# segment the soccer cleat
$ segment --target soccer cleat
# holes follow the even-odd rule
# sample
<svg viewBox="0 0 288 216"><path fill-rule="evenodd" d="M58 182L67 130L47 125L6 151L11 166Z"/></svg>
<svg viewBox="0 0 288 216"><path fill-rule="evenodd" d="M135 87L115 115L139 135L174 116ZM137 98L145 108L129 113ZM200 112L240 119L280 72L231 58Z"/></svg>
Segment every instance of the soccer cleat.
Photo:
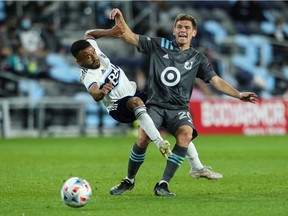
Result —
<svg viewBox="0 0 288 216"><path fill-rule="evenodd" d="M191 177L196 178L206 178L210 180L217 180L223 178L223 175L219 173L215 172L214 173L211 169L213 168L206 166L205 166L201 169L196 169L192 168L190 171L190 173Z"/></svg>
<svg viewBox="0 0 288 216"><path fill-rule="evenodd" d="M165 182L160 183L162 184L156 183L156 184L154 188L154 190L153 190L155 195L160 196L172 197L177 196L173 193L170 193L169 189L168 188L168 184Z"/></svg>
<svg viewBox="0 0 288 216"><path fill-rule="evenodd" d="M166 158L167 158L172 155L171 148L170 150L170 145L169 141L165 140L164 140L159 144L158 148L163 156Z"/></svg>
<svg viewBox="0 0 288 216"><path fill-rule="evenodd" d="M133 189L135 184L135 180L134 179L134 183L132 183L127 179L125 179L121 181L120 184L117 185L110 189L110 191L109 191L111 195L120 195L125 192L129 190L132 190Z"/></svg>

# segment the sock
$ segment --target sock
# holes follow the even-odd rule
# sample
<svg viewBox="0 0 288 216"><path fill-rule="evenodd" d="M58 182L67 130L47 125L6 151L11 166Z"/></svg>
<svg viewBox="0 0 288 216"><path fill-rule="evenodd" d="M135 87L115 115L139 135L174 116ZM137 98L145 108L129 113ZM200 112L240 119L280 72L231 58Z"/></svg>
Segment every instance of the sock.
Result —
<svg viewBox="0 0 288 216"><path fill-rule="evenodd" d="M126 179L127 179L133 184L135 180L135 178L130 179L130 177L129 179L127 175L125 178Z"/></svg>
<svg viewBox="0 0 288 216"><path fill-rule="evenodd" d="M162 179L159 183L159 185L162 183L167 183L165 184L169 185L169 183L163 180Z"/></svg>
<svg viewBox="0 0 288 216"><path fill-rule="evenodd" d="M202 169L203 167L203 165L200 160L198 156L198 153L195 147L195 146L192 141L189 144L187 152L187 155L186 155L191 167L194 167L196 169Z"/></svg>
<svg viewBox="0 0 288 216"><path fill-rule="evenodd" d="M163 141L163 139L155 126L153 121L146 111L146 107L143 105L144 106L139 106L137 107L133 110L137 120L138 120L140 127L143 128L143 129L149 137L157 146L158 148L159 144Z"/></svg>
<svg viewBox="0 0 288 216"><path fill-rule="evenodd" d="M165 170L164 169L164 173L160 182L162 182L164 181L168 183L174 175L178 168L182 163L185 158L185 156L187 153L187 148L183 147L180 146L176 144L173 149L172 151L172 155L168 157Z"/></svg>
<svg viewBox="0 0 288 216"><path fill-rule="evenodd" d="M133 184L134 180L134 179L140 167L144 161L145 160L146 152L146 148L139 148L135 142L131 150L129 159L128 164L128 174L126 178L128 178ZM131 181L133 178L133 182Z"/></svg>

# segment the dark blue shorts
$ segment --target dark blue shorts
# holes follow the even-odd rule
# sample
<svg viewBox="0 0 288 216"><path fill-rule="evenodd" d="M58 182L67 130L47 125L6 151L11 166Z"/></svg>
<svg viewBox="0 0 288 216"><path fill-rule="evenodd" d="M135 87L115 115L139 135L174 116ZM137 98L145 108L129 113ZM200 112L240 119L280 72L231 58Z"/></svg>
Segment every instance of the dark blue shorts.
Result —
<svg viewBox="0 0 288 216"><path fill-rule="evenodd" d="M145 92L141 91L136 91L135 95L133 96L128 96L123 98L119 100L115 103L115 106L117 106L117 109L109 112L109 116L110 114L112 118L122 123L131 123L136 120L134 112L127 109L127 102L130 98L135 97L139 97L143 102L145 104L147 100L147 95Z"/></svg>

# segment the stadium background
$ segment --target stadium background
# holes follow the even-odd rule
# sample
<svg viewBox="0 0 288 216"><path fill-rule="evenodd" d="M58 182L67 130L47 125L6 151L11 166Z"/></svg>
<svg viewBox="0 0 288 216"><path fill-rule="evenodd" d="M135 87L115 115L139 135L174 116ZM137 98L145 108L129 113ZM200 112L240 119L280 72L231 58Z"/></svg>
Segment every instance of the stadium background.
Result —
<svg viewBox="0 0 288 216"><path fill-rule="evenodd" d="M0 216L35 215L39 216L62 215L108 216L153 215L161 216L180 215L235 215L288 216L287 160L288 156L287 133L287 109L285 103L285 95L287 91L287 2L281 1L200 1L117 1L113 2L101 1L0 1L0 145ZM94 103L78 80L77 68L69 51L70 44L75 40L81 38L86 30L92 28L105 28L114 25L106 17L112 7L118 7L122 9L129 24L137 33L164 36L170 38L171 27L175 15L184 12L194 15L198 21L198 35L193 41L193 46L206 53L213 63L216 71L237 88L256 91L261 97L261 102L249 105L220 95L208 86L204 89L200 81L194 92L191 102L193 106L195 124L201 133L195 141L202 163L212 166L214 170L223 174L224 178L218 181L194 180L189 176L190 164L185 160L168 187L178 195L172 199L154 196L152 189L160 178L166 162L154 144L147 149L147 157L138 174L135 188L121 196L112 196L107 192L125 176L129 154L136 136L122 135L130 132L133 127L129 125L119 125L108 116L102 106ZM104 38L99 44L111 59L125 69L131 79L136 79L139 89L145 89L147 59L139 54L134 48L114 39ZM84 208L76 209L65 206L60 196L60 190L64 181L73 176L83 177L90 183L93 193L91 201ZM166 136L171 144L175 144L173 136ZM253 136L245 136L241 134L261 134ZM276 23L282 23L281 28L276 28Z"/></svg>
<svg viewBox="0 0 288 216"><path fill-rule="evenodd" d="M102 105L94 102L79 81L77 68L71 55L69 49L72 42L82 37L86 29L111 27L114 23L107 18L110 9L117 6L122 10L128 23L136 33L164 37L172 39L171 29L175 16L180 13L187 13L195 16L198 22L198 34L192 41L194 47L206 54L211 61L216 72L239 90L255 91L261 98L261 102L253 108L242 105L235 105L243 112L231 114L235 109L234 101L229 100L208 85L198 82L191 100L191 106L195 107L195 113L192 114L201 133L287 134L288 62L288 3L284 1L231 1L0 1L0 119L1 137L45 136L100 135L124 134L131 131L132 126L119 124L109 117ZM112 62L121 66L130 78L136 81L139 89L145 90L146 84L147 59L136 51L132 46L128 46L119 40L104 38L98 43L102 50L110 57ZM218 122L207 123L206 119L218 119ZM220 113L224 109L226 113Z"/></svg>

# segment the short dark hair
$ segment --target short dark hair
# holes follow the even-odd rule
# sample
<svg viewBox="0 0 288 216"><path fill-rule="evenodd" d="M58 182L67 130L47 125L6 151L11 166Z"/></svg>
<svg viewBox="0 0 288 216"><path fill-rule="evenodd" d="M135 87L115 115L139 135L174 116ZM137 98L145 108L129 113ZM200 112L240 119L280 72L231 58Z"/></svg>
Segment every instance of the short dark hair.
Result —
<svg viewBox="0 0 288 216"><path fill-rule="evenodd" d="M78 54L81 50L85 49L90 46L90 43L86 40L82 39L82 40L75 41L71 46L70 50L72 54L76 59L78 55Z"/></svg>
<svg viewBox="0 0 288 216"><path fill-rule="evenodd" d="M177 22L181 20L186 20L191 21L192 25L194 28L195 29L197 29L197 22L196 20L193 16L185 14L180 14L175 18L174 23L174 27L176 27Z"/></svg>

